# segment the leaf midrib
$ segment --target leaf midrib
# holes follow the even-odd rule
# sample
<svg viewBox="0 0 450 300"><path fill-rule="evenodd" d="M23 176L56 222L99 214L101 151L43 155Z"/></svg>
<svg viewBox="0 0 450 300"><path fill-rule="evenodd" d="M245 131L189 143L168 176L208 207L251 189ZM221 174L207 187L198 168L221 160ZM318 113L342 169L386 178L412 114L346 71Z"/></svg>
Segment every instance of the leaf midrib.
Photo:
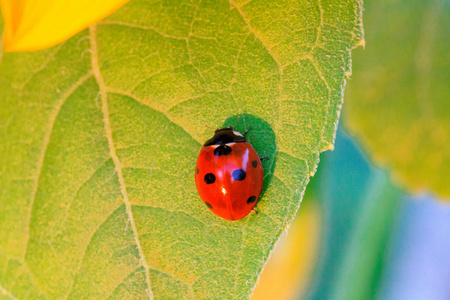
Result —
<svg viewBox="0 0 450 300"><path fill-rule="evenodd" d="M91 52L91 65L94 76L99 87L100 95L102 106L103 122L104 122L106 137L108 142L109 154L113 161L117 175L124 203L132 231L134 236L140 259L139 261L144 269L147 288L146 292L149 299L153 299L153 295L151 287L149 271L149 267L144 254L140 241L133 215L131 206L126 188L125 181L123 176L121 164L116 152L112 134L111 123L110 125L107 97L107 89L99 68L98 59L98 53L96 35L96 25L92 25L89 29L90 44Z"/></svg>

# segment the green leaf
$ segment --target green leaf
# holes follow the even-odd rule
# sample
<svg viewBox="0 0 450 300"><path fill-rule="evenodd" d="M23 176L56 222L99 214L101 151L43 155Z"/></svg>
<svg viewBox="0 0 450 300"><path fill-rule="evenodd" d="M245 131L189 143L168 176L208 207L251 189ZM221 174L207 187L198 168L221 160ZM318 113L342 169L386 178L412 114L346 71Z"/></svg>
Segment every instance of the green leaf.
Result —
<svg viewBox="0 0 450 300"><path fill-rule="evenodd" d="M132 1L105 20L60 45L44 51L28 53L5 53L0 68L0 140L0 290L19 298L107 298L210 299L214 298L233 299L248 298L275 243L295 215L310 175L315 172L320 152L332 148L343 93L344 79L350 68L350 51L362 41L361 3L357 1L325 1L279 3L258 1L242 3L212 1L171 3ZM267 156L264 166L266 176L262 197L257 206L258 211L237 222L222 220L211 213L200 200L194 184L194 167L202 142L211 136L214 128L231 124L241 131L251 127L250 140L261 157Z"/></svg>
<svg viewBox="0 0 450 300"><path fill-rule="evenodd" d="M346 105L344 111L344 120L350 131L357 136L374 160L390 168L395 178L399 180L411 191L430 191L450 200L450 186L447 181L450 176L450 92L449 88L450 82L450 40L447 35L450 24L450 6L448 1L438 0L386 1L366 1L365 25L367 41L366 51L356 51L354 58L354 76L346 97Z"/></svg>

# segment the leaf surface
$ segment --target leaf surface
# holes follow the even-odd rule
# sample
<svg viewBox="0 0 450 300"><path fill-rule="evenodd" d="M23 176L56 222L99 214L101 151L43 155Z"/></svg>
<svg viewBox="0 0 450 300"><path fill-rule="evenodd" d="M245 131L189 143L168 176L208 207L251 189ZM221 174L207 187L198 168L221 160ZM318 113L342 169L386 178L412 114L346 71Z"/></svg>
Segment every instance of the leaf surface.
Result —
<svg viewBox="0 0 450 300"><path fill-rule="evenodd" d="M354 1L325 1L274 2L269 1L235 2L212 1L168 3L145 1L132 1L105 20L58 46L40 52L3 54L0 69L0 166L0 291L20 299L102 298L209 299L239 299L248 298L275 243L295 215L310 175L315 172L320 152L332 148L343 92L345 75L350 71L350 51L362 41L361 3ZM261 157L269 157L264 163L265 183L257 213L235 222L223 220L210 213L200 199L195 188L193 170L202 142L211 136L214 128L232 124L240 131L252 127L249 139Z"/></svg>

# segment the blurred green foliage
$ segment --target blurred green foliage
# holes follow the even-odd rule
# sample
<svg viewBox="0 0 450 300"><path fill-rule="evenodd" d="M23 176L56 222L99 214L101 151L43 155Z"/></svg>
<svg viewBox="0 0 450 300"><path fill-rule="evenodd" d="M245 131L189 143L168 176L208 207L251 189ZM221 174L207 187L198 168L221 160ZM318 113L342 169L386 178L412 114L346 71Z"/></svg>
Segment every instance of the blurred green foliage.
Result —
<svg viewBox="0 0 450 300"><path fill-rule="evenodd" d="M364 22L366 42L365 49L356 49L352 55L353 65L353 75L346 90L343 120L351 134L356 137L373 161L390 169L394 181L400 182L411 192L428 191L450 200L450 88L450 40L449 36L450 20L450 2L446 0L388 0L374 1L365 1Z"/></svg>

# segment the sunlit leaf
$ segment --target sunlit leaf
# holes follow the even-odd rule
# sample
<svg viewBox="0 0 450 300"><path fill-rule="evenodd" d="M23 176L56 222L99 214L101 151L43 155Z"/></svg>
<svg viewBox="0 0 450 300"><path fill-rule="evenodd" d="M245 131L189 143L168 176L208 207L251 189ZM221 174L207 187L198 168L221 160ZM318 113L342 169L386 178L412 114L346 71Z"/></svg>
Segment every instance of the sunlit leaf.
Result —
<svg viewBox="0 0 450 300"><path fill-rule="evenodd" d="M231 3L212 1L167 3L143 1L132 1L105 20L58 46L34 53L5 53L0 68L0 216L0 287L17 298L143 298L151 296L161 299L241 299L248 298L275 243L294 218L310 175L315 172L320 151L332 148L343 93L344 79L350 68L350 50L362 41L361 3L354 1L325 1ZM198 197L194 182L194 167L202 142L211 136L213 129L225 125L235 125L240 132L250 127L249 140L264 160L265 186L256 212L237 222L222 220L211 213Z"/></svg>

